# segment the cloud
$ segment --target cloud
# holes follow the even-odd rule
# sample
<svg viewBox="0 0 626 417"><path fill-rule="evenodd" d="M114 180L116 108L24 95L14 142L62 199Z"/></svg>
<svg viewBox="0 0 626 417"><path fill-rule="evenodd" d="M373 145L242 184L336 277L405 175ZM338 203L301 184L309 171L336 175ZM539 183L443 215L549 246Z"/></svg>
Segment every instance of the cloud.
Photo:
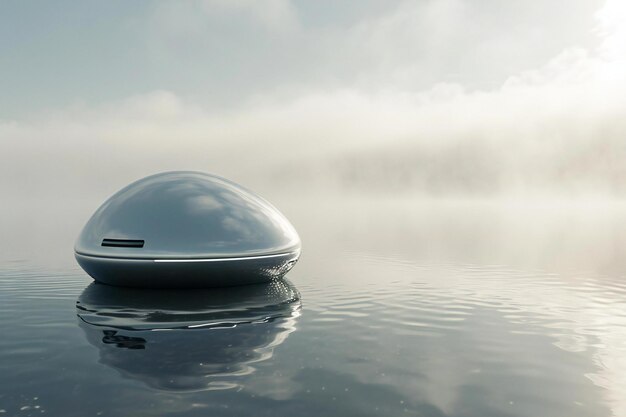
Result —
<svg viewBox="0 0 626 417"><path fill-rule="evenodd" d="M593 14L600 0L579 0L568 3L568 18L554 18L562 14L562 2L555 0L542 1L541 7L494 1L468 2L459 0L378 2L373 0L357 4L349 14L334 3L313 8L297 2L276 1L259 4L249 1L222 2L159 3L140 25L144 39L144 49L151 52L153 63L149 73L158 75L169 90L205 105L235 106L252 95L277 95L294 100L310 91L350 89L371 93L394 89L416 92L427 89L438 83L458 83L471 90L496 88L511 75L540 65L566 48L577 45L583 48L593 48L598 39L588 30L594 23Z"/></svg>
<svg viewBox="0 0 626 417"><path fill-rule="evenodd" d="M169 91L155 91L97 105L78 105L48 112L24 121L0 121L0 138L4 160L0 172L3 178L18 178L5 186L17 193L47 192L51 180L70 194L84 186L114 188L144 174L171 169L196 169L215 172L252 185L279 184L292 190L303 184L338 189L374 189L442 195L490 195L535 193L567 195L596 194L618 196L626 194L626 172L621 163L626 155L623 139L626 129L622 116L625 93L623 50L615 47L625 27L614 9L624 12L611 1L599 13L598 33L601 37L598 48L568 47L540 67L508 77L497 89L469 90L461 83L436 83L422 91L393 86L375 91L355 85L328 89L308 89L288 99L274 94L256 95L237 107L217 110ZM393 21L406 18L399 15L376 21L372 36L384 32L387 40L380 40L381 48L403 34L388 35L381 27L396 31ZM443 14L452 19L464 13L462 5L450 0L441 11L435 7L425 16ZM223 13L240 13L241 5L228 6Z"/></svg>

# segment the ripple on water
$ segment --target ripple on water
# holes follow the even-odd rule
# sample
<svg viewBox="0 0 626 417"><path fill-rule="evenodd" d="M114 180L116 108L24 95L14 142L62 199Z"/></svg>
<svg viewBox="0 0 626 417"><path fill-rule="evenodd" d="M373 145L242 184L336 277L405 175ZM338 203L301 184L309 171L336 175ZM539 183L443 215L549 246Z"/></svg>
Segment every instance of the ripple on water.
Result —
<svg viewBox="0 0 626 417"><path fill-rule="evenodd" d="M50 300L70 300L76 297L80 292L92 279L77 269L70 271L55 271L43 270L21 269L15 267L7 270L4 269L0 271L0 297L3 293L8 300L19 298Z"/></svg>
<svg viewBox="0 0 626 417"><path fill-rule="evenodd" d="M372 358L375 352L386 357L398 347L394 354L431 364L435 359L431 350L448 353L446 366L465 366L469 369L479 369L484 390L494 388L487 383L503 377L509 384L522 379L540 386L554 384L571 389L571 394L585 392L584 381L590 381L600 389L604 400L611 406L613 415L626 415L626 351L626 288L621 280L577 273L569 276L537 271L531 273L498 266L471 265L415 264L408 261L378 256L357 256L353 254L349 269L359 272L332 285L303 289L306 306L321 313L309 320L311 327L325 332L334 326L337 332L360 334L374 334L378 337L361 337L364 346L352 348L362 355ZM551 401L556 405L559 401L556 391L552 400L545 399L551 392L534 391L531 383L512 397L524 396L538 404ZM429 375L423 366L404 362L401 366ZM451 388L434 376L435 370L430 370L431 383L447 389ZM570 401L564 393L561 400Z"/></svg>
<svg viewBox="0 0 626 417"><path fill-rule="evenodd" d="M41 367L33 360L51 360L47 352L67 345L67 337L76 339L74 314L80 314L81 338L97 348L98 361L129 379L159 390L187 391L238 388L254 383L255 369L267 368L267 381L280 380L281 399L296 398L306 376L316 372L349 381L341 389L362 385L392 392L411 413L418 404L427 404L442 415L456 415L461 404L472 415L562 415L575 416L626 415L626 287L621 280L575 273L569 276L537 271L518 271L498 265L457 265L418 263L399 258L371 257L352 253L343 260L343 275L302 278L294 277L303 301L302 317L298 292L290 288L262 293L260 304L232 303L215 292L190 298L188 303L169 304L170 291L145 300L126 291L117 297L98 294L90 299L89 278L78 271L21 270L17 265L0 272L0 323L13 337L0 339L0 354L13 358L19 369L4 360L0 369L22 375L40 375ZM284 355L272 361L273 348L280 346ZM64 366L71 367L73 360L57 353ZM285 338L295 330L298 319L298 337ZM187 357L171 353L185 348ZM610 412L601 408L608 403Z"/></svg>

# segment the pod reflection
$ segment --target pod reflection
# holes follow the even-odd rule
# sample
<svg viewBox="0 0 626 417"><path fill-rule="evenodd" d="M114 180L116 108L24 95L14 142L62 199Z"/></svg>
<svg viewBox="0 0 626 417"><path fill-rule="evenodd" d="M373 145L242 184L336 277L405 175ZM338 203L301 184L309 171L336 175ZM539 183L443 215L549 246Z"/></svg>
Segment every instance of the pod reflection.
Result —
<svg viewBox="0 0 626 417"><path fill-rule="evenodd" d="M241 376L251 374L255 369L252 364L271 358L275 347L282 343L295 328L301 305L299 293L291 283L281 280L269 283L238 287L200 290L151 290L115 287L93 283L85 289L76 303L80 326L85 333L88 341L100 350L100 362L117 370L126 378L139 380L153 388L171 391L191 391L234 388L240 385Z"/></svg>

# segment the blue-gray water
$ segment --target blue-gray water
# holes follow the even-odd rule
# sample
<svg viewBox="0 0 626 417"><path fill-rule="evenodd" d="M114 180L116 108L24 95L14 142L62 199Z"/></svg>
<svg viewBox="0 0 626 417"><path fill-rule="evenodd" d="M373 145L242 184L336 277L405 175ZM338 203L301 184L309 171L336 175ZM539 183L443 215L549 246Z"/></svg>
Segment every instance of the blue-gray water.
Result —
<svg viewBox="0 0 626 417"><path fill-rule="evenodd" d="M284 283L230 291L136 292L96 286L72 261L72 241L93 208L92 203L61 202L57 205L27 205L3 209L0 284L0 415L109 416L173 415L180 416L543 416L625 416L626 410L626 265L623 254L626 241L626 208L616 203L501 203L435 202L406 199L344 197L331 200L273 199L299 231L303 241L303 257Z"/></svg>

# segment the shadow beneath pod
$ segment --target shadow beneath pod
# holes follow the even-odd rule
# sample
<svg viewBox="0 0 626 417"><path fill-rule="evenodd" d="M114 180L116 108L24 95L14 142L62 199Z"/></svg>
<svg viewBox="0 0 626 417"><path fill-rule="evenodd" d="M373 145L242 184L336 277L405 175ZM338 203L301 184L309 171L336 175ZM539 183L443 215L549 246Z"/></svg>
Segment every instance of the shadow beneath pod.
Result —
<svg viewBox="0 0 626 417"><path fill-rule="evenodd" d="M85 288L76 303L79 324L91 344L99 349L100 357L99 362L116 369L123 377L141 381L152 388L170 391L196 391L234 388L240 386L242 377L255 371L253 364L272 358L274 348L280 344L295 330L301 307L300 296L295 287L285 279L268 283L236 287L195 290L157 290L116 287L94 283Z"/></svg>

